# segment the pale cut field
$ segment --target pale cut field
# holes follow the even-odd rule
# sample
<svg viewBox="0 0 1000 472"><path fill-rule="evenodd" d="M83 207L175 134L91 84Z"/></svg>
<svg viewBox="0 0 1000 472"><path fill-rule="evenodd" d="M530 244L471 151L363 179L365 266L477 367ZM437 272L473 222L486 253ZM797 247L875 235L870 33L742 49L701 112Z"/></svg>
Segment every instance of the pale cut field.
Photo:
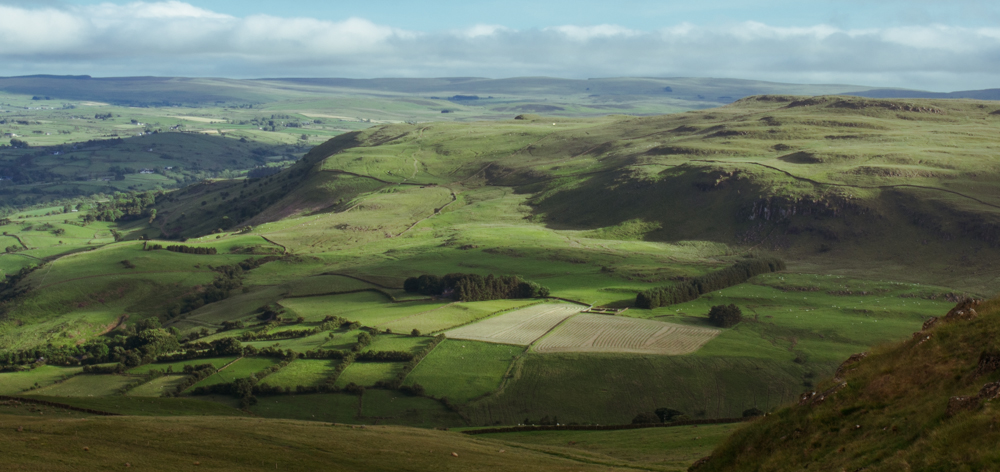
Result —
<svg viewBox="0 0 1000 472"><path fill-rule="evenodd" d="M535 341L567 318L582 311L582 306L563 304L543 304L528 307L445 332L447 338L472 340L505 344L528 345Z"/></svg>
<svg viewBox="0 0 1000 472"><path fill-rule="evenodd" d="M534 346L534 350L540 353L575 352L629 353L675 355L691 354L719 334L719 330L686 326L650 320L592 314L581 314L567 321Z"/></svg>

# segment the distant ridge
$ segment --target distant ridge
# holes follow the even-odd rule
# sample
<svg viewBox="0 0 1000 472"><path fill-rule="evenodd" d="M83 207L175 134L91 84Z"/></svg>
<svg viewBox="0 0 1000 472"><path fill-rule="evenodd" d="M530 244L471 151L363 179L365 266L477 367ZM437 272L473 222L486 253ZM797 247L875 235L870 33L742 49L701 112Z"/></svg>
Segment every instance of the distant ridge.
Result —
<svg viewBox="0 0 1000 472"><path fill-rule="evenodd" d="M842 95L850 95L871 98L901 99L910 98L939 99L965 99L988 100L1000 100L1000 88L991 89L960 91L945 93L900 89L874 89L857 92L845 93Z"/></svg>

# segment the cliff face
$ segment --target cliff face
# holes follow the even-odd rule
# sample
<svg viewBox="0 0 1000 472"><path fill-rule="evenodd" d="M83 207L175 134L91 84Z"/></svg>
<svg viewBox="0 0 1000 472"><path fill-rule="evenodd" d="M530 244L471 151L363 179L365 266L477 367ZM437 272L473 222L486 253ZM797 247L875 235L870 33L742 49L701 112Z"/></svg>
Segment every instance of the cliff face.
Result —
<svg viewBox="0 0 1000 472"><path fill-rule="evenodd" d="M945 316L929 320L911 339L901 343L883 346L870 352L853 356L842 365L833 378L821 383L816 390L802 395L798 404L770 415L739 431L709 456L690 468L699 472L744 470L751 471L817 470L832 471L995 470L1000 464L1000 451L995 447L1000 439L1000 320L1000 298L983 302L968 300L961 302Z"/></svg>

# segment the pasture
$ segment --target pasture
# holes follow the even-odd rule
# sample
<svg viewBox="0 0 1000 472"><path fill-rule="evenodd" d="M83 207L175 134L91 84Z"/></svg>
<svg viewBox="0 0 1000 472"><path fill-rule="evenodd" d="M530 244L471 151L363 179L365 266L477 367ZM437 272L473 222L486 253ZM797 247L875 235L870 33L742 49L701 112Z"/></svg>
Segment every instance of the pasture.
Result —
<svg viewBox="0 0 1000 472"><path fill-rule="evenodd" d="M320 385L327 379L333 376L338 361L334 360L316 359L297 359L278 371L266 377L262 382L272 386L279 386L287 388L293 388L300 385L305 386L316 386Z"/></svg>
<svg viewBox="0 0 1000 472"><path fill-rule="evenodd" d="M437 397L446 397L452 401L462 403L490 394L499 387L514 359L524 351L523 346L516 346L464 340L448 339L441 343L410 372L405 381L406 385L421 384L428 394Z"/></svg>
<svg viewBox="0 0 1000 472"><path fill-rule="evenodd" d="M133 378L122 375L97 375L81 374L72 377L62 382L46 387L32 391L32 395L63 397L99 397L116 395L119 389L131 382Z"/></svg>
<svg viewBox="0 0 1000 472"><path fill-rule="evenodd" d="M580 312L584 308L578 305L560 304L540 304L514 311L445 332L446 336L453 339L460 339L473 340L506 344L529 345L568 318Z"/></svg>
<svg viewBox="0 0 1000 472"><path fill-rule="evenodd" d="M238 379L246 378L278 363L278 360L267 358L247 358L245 357L238 360L224 369L206 378L195 384L192 388L232 382Z"/></svg>
<svg viewBox="0 0 1000 472"><path fill-rule="evenodd" d="M403 367L403 363L377 362L354 362L347 367L337 379L335 386L342 388L351 383L361 386L371 386L380 381L388 381L395 377L397 373L401 371Z"/></svg>
<svg viewBox="0 0 1000 472"><path fill-rule="evenodd" d="M58 381L81 372L83 368L75 367L65 367L51 366L45 365L29 371L17 372L0 373L0 395L9 395L25 391L34 388L39 388L46 387Z"/></svg>
<svg viewBox="0 0 1000 472"><path fill-rule="evenodd" d="M129 390L127 393L128 396L139 397L160 397L166 394L175 394L178 386L185 381L186 376L180 375L167 375L152 380Z"/></svg>
<svg viewBox="0 0 1000 472"><path fill-rule="evenodd" d="M566 352L611 352L647 354L680 355L692 353L719 334L719 330L679 325L655 321L596 314L578 314L560 325L549 334L533 345L532 350L541 353Z"/></svg>

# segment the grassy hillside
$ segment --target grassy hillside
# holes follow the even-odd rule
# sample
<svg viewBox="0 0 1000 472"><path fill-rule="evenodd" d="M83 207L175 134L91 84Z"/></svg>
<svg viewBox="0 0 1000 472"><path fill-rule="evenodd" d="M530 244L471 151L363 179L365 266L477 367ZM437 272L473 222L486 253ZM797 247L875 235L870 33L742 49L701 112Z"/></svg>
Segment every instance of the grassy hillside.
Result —
<svg viewBox="0 0 1000 472"><path fill-rule="evenodd" d="M713 453L710 460L694 470L745 470L766 471L799 470L817 465L825 469L892 471L899 470L986 470L995 466L999 458L993 445L997 441L995 401L997 394L996 340L1000 327L1000 303L995 299L979 305L961 305L907 341L879 346L862 359L845 363L834 378L822 381L813 392L803 396L798 405L782 409L766 418L738 431Z"/></svg>
<svg viewBox="0 0 1000 472"><path fill-rule="evenodd" d="M135 411L136 402L160 400L171 413L203 414L209 406L271 418L420 427L463 427L541 422L622 424L661 408L677 409L690 418L740 417L748 410L776 411L834 372L845 357L909 335L968 293L994 292L998 191L992 156L997 105L970 101L891 101L844 97L763 96L744 99L722 108L663 116L547 117L532 114L494 122L395 123L339 134L272 176L205 182L163 195L136 220L81 225L59 207L15 214L3 227L13 251L0 257L7 275L34 266L0 288L0 354L9 393L59 396L67 402L103 402L107 411ZM561 301L538 299L460 301L403 290L407 277L451 274L516 275L544 286ZM650 309L633 307L637 292L697 280L764 256L784 259L788 270L757 275L687 302ZM743 322L721 330L708 321L713 305L739 305ZM688 350L666 352L648 346L684 344L683 332L710 332ZM640 326L652 344L637 349L623 326ZM591 306L624 309L615 315L575 314ZM556 302L575 307L559 317L545 315ZM78 363L104 365L99 372L80 373ZM543 342L554 338L566 343L553 353ZM459 339L482 329L478 342ZM601 347L592 344L618 328Z"/></svg>
<svg viewBox="0 0 1000 472"><path fill-rule="evenodd" d="M383 426L361 428L325 423L253 418L206 417L202 418L129 417L53 418L7 414L0 415L0 440L4 445L4 461L7 466L43 471L138 467L153 470L316 470L332 468L348 471L394 470L416 471L421 470L489 471L496 470L553 471L682 470L704 446L694 446L686 433L651 431L653 436L668 444L651 450L648 444L634 445L632 441L612 439L614 450L575 450L571 447L523 444L515 438L509 441L466 436L459 433Z"/></svg>

